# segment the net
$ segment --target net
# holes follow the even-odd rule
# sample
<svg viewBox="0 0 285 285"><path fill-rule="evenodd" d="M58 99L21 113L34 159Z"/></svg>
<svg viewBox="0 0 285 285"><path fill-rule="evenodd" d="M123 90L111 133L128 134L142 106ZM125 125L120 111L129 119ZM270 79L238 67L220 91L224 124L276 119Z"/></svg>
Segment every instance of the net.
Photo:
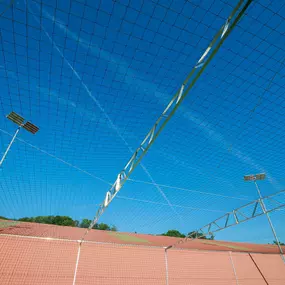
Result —
<svg viewBox="0 0 285 285"><path fill-rule="evenodd" d="M281 273L267 273L258 252L270 253L279 269L278 246L271 245L257 246L275 241L265 215L261 217L218 233L214 239L254 244L230 245L210 240L193 241L165 252L165 247L176 243L177 239L160 235L174 229L179 238L258 198L253 181L244 182L243 177L248 174L266 174L266 180L257 181L264 198L284 189L284 61L284 4L280 2L256 1L236 1L218 0L204 1L52 1L25 0L0 2L0 79L1 85L0 108L0 155L5 158L0 164L0 216L9 219L0 221L1 254L0 273L4 284L46 284L137 284L166 284L205 283L202 266L213 272L206 279L213 284L238 284L239 280L253 279L260 283L284 278ZM86 231L110 188L132 155L182 84L194 66L197 73L204 69L199 78L136 168L99 219L97 228L113 231ZM280 242L285 242L284 211L278 210L270 214ZM19 120L8 120L6 116L12 112L18 115L32 133L20 128L7 154L5 153L17 129ZM218 39L223 42L208 64L204 66L215 47L207 52L210 43L222 26ZM237 13L243 12L240 20L231 28L235 17L228 19L239 2ZM252 268L252 273L243 275L243 262ZM220 251L209 260L210 249ZM282 197L278 204L284 205ZM135 233L148 234L141 237ZM204 252L193 253L197 249Z"/></svg>

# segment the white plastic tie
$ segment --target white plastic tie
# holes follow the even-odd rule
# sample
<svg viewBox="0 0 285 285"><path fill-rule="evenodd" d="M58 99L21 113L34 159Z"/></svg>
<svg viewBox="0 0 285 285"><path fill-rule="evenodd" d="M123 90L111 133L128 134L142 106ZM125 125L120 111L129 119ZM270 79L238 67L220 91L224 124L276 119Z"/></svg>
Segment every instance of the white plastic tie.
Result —
<svg viewBox="0 0 285 285"><path fill-rule="evenodd" d="M121 174L118 174L117 179L115 183L115 191L118 192L121 188L122 187L121 182Z"/></svg>
<svg viewBox="0 0 285 285"><path fill-rule="evenodd" d="M197 65L201 63L207 55L211 49L211 47L209 46L199 60L197 64Z"/></svg>
<svg viewBox="0 0 285 285"><path fill-rule="evenodd" d="M176 104L177 103L180 101L180 100L182 96L184 89L185 85L183 84L181 87L177 100Z"/></svg>
<svg viewBox="0 0 285 285"><path fill-rule="evenodd" d="M229 19L227 19L222 33L221 36L222 39L223 37L227 31L229 26Z"/></svg>
<svg viewBox="0 0 285 285"><path fill-rule="evenodd" d="M104 207L107 207L110 202L111 194L109 191L106 193L106 196L104 202Z"/></svg>

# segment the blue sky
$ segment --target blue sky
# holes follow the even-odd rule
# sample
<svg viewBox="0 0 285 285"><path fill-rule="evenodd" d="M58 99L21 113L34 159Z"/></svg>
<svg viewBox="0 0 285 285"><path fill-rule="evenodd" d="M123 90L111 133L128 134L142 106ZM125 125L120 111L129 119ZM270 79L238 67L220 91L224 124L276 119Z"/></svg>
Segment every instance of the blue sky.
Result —
<svg viewBox="0 0 285 285"><path fill-rule="evenodd" d="M0 146L2 155L16 127L4 117L13 110L39 126L41 130L34 136L22 130L1 170L1 197L0 201L1 215L16 218L24 216L65 214L77 219L92 218L109 187L131 156L131 151L137 147L202 54L217 31L224 23L235 3L231 1L160 1L28 1L28 11L25 1L16 1L13 9L6 12L1 19L1 49L0 78L2 87L0 101ZM284 62L284 8L281 3L255 0L188 96L143 160L144 169L139 166L103 216L102 221L115 224L120 230L150 233L160 233L174 228L187 232L200 227L223 214L256 198L255 185L243 183L242 176L249 173L266 172L267 180L259 184L263 194L268 195L283 189L285 184L284 169ZM223 239L260 242L268 242L273 239L264 219L260 218L223 232L216 237ZM281 239L285 240L284 211L277 211L273 216Z"/></svg>

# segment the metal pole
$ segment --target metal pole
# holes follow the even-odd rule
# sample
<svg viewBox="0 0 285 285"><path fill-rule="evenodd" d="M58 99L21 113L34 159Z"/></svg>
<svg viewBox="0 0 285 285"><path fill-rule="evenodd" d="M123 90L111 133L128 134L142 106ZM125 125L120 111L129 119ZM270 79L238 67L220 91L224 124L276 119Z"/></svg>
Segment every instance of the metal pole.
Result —
<svg viewBox="0 0 285 285"><path fill-rule="evenodd" d="M169 279L168 264L168 258L167 251L169 248L170 247L166 247L164 250L165 263L166 273L166 285L169 285Z"/></svg>
<svg viewBox="0 0 285 285"><path fill-rule="evenodd" d="M0 162L0 167L1 167L5 159L5 158L7 155L13 143L16 138L17 135L21 128L21 126L19 126L16 131L13 137L12 138L12 139L7 148Z"/></svg>
<svg viewBox="0 0 285 285"><path fill-rule="evenodd" d="M260 190L256 181L255 179L254 181L255 185L260 198L260 202L262 209L266 215L270 226L273 234L277 243L281 256L285 264L285 259L283 254L284 254L278 238L274 227L269 215L269 213L267 212L265 204L264 204L262 196Z"/></svg>

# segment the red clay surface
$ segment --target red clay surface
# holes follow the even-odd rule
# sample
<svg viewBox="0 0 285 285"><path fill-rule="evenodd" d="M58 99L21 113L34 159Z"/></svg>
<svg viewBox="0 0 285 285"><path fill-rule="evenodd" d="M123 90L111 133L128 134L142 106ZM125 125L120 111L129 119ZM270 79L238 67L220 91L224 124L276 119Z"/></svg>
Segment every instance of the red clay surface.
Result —
<svg viewBox="0 0 285 285"><path fill-rule="evenodd" d="M203 284L204 285L212 284L223 285L236 285L236 282L232 266L230 261L230 257L228 252L217 252L210 254L207 252L192 251L189 255L189 251L175 250L169 250L168 253L169 275L169 283L172 285L180 285L184 284L199 285Z"/></svg>
<svg viewBox="0 0 285 285"><path fill-rule="evenodd" d="M263 278L258 269L255 265L251 258L249 254L239 253L231 253L232 259L232 261L235 267L237 278L238 276L238 284L241 285L256 285L254 284L262 285L266 285L266 283ZM278 255L277 258L281 259Z"/></svg>
<svg viewBox="0 0 285 285"><path fill-rule="evenodd" d="M54 241L50 241L34 239L29 239L14 237L0 236L0 285L24 285L39 284L44 285L57 284L61 285L72 284L78 244L74 242Z"/></svg>
<svg viewBox="0 0 285 285"><path fill-rule="evenodd" d="M285 266L279 254L268 254L268 249L273 248L266 245L260 245L199 240L192 243L192 249L169 249L166 255L163 247L178 240L174 238L98 231L92 231L89 237L93 242L88 241L81 244L77 241L81 238L84 229L28 223L13 223L9 222L0 222L0 285L46 285L51 284L58 285L72 285L75 278L75 285L89 285L93 284L108 285L160 285L164 284L175 285L285 285ZM265 253L245 253L245 248L259 250ZM75 265L78 256L78 266ZM54 240L58 237L62 240ZM125 243L137 245L126 245Z"/></svg>
<svg viewBox="0 0 285 285"><path fill-rule="evenodd" d="M164 256L164 250L157 248L151 248L127 246L123 246L100 244L94 244L86 243L81 248L80 261L77 274L76 283L78 285L89 285L93 284L108 285L112 284L113 285L143 285L147 284L158 285L165 285L166 276Z"/></svg>
<svg viewBox="0 0 285 285"><path fill-rule="evenodd" d="M252 254L252 257L256 264L260 269L265 278L270 285L284 285L285 283L285 266L283 262L279 256L274 254L263 255L257 254Z"/></svg>
<svg viewBox="0 0 285 285"><path fill-rule="evenodd" d="M18 235L38 237L45 237L74 240L80 240L84 233L85 229L42 224L19 222L0 220L0 234ZM86 241L91 241L108 243L125 244L166 247L175 243L180 239L171 237L129 233L120 233L96 230L91 230L86 237ZM204 240L193 240L179 245L179 248L203 250L243 252L270 253L279 253L277 246L271 245L254 244L246 243Z"/></svg>

